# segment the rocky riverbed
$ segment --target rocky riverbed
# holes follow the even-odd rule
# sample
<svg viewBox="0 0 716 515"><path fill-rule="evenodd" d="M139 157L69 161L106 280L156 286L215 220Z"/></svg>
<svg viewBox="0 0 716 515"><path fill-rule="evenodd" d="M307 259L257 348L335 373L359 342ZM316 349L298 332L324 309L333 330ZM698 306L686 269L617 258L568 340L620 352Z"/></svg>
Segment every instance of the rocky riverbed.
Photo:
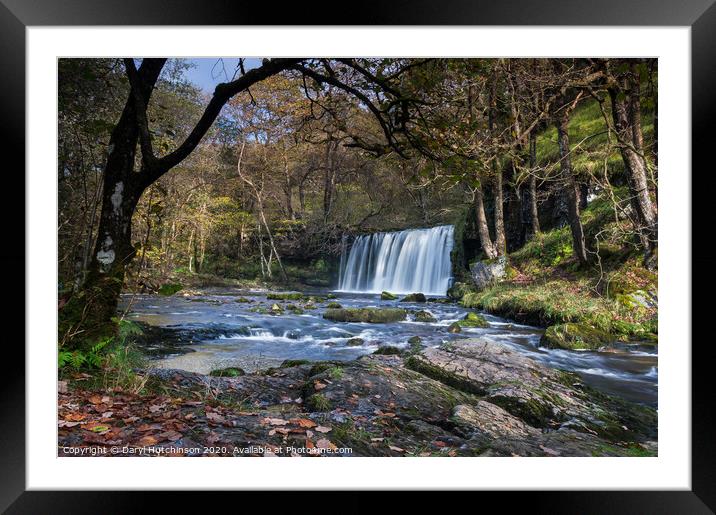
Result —
<svg viewBox="0 0 716 515"><path fill-rule="evenodd" d="M350 361L388 346L404 351L413 347L428 348L472 338L480 338L506 347L550 367L576 372L583 382L604 392L655 407L657 400L657 347L611 342L591 351L556 350L542 344L545 330L463 307L447 299L405 295L353 294L323 291L305 292L269 292L216 288L203 291L182 292L172 296L143 295L123 297L123 309L128 310L128 318L144 324L141 347L152 359L151 366L207 374L216 368L237 367L251 373L278 366L285 360Z"/></svg>
<svg viewBox="0 0 716 515"><path fill-rule="evenodd" d="M576 374L555 370L501 344L474 337L419 350L405 350L399 355L366 355L350 361L292 362L260 372L233 377L215 377L174 369L154 369L150 372L156 393L144 398L124 392L83 400L84 391L75 387L60 396L60 455L72 455L72 449L84 446L120 446L122 456L137 448L169 449L181 455L264 456L318 455L323 456L649 456L657 454L656 410L601 393L587 386ZM92 406L78 421L82 404Z"/></svg>

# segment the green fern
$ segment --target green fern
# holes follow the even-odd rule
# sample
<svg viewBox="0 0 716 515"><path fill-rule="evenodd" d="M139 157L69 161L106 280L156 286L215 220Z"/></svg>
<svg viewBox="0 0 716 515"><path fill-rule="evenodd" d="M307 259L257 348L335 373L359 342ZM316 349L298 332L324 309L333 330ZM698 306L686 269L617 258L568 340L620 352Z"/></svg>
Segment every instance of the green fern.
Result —
<svg viewBox="0 0 716 515"><path fill-rule="evenodd" d="M72 352L66 351L60 351L58 355L58 368L63 368L68 365L71 361L72 357Z"/></svg>

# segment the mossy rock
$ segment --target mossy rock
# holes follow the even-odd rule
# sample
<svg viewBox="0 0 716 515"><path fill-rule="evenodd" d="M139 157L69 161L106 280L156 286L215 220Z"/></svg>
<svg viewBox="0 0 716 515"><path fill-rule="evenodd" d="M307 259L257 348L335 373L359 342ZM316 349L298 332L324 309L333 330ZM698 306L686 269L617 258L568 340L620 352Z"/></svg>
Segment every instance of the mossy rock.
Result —
<svg viewBox="0 0 716 515"><path fill-rule="evenodd" d="M294 360L288 359L290 360L285 360L281 363L279 368L290 368L294 367L311 363L309 360L302 359L298 359Z"/></svg>
<svg viewBox="0 0 716 515"><path fill-rule="evenodd" d="M336 299L337 297L336 295L332 293L328 293L326 296L327 299Z"/></svg>
<svg viewBox="0 0 716 515"><path fill-rule="evenodd" d="M278 292L276 293L271 293L267 294L267 299L272 300L300 300L304 298L303 294L299 292Z"/></svg>
<svg viewBox="0 0 716 515"><path fill-rule="evenodd" d="M422 339L418 336L414 336L408 339L409 349L407 352L409 354L414 354L419 353L422 349L423 345L422 344Z"/></svg>
<svg viewBox="0 0 716 515"><path fill-rule="evenodd" d="M616 294L614 298L617 303L624 309L638 313L645 312L650 309L656 309L657 305L656 294L653 292L649 292L642 290L638 290L633 292Z"/></svg>
<svg viewBox="0 0 716 515"><path fill-rule="evenodd" d="M344 308L342 309L327 309L323 316L325 319L342 322L387 323L401 321L406 319L407 314L406 310L398 308Z"/></svg>
<svg viewBox="0 0 716 515"><path fill-rule="evenodd" d="M399 355L403 352L399 348L392 346L384 346L376 350L373 354L380 355Z"/></svg>
<svg viewBox="0 0 716 515"><path fill-rule="evenodd" d="M613 320L611 327L612 333L620 338L620 340L624 340L655 344L658 340L658 326L656 326L650 321L642 323L637 323L620 320Z"/></svg>
<svg viewBox="0 0 716 515"><path fill-rule="evenodd" d="M304 313L304 309L299 306L292 304L287 304L286 309L290 311L294 314L302 314Z"/></svg>
<svg viewBox="0 0 716 515"><path fill-rule="evenodd" d="M510 281L516 278L519 274L518 270L516 269L512 266L508 264L505 269L505 279Z"/></svg>
<svg viewBox="0 0 716 515"><path fill-rule="evenodd" d="M412 302L425 303L427 300L424 294L422 293L413 293L406 295L402 300L401 298L400 302Z"/></svg>
<svg viewBox="0 0 716 515"><path fill-rule="evenodd" d="M334 361L322 361L320 362L316 362L311 368L308 373L309 377L311 377L320 374L337 366L342 366L342 364Z"/></svg>
<svg viewBox="0 0 716 515"><path fill-rule="evenodd" d="M253 302L253 301L245 297L240 297L236 299L235 302L240 303L249 303Z"/></svg>
<svg viewBox="0 0 716 515"><path fill-rule="evenodd" d="M487 321L482 315L475 313L470 312L464 318L464 319L457 322L460 327L467 327L488 328L491 326Z"/></svg>
<svg viewBox="0 0 716 515"><path fill-rule="evenodd" d="M353 338L351 338L347 340L346 345L349 346L360 346L364 344L364 339L357 337Z"/></svg>
<svg viewBox="0 0 716 515"><path fill-rule="evenodd" d="M475 288L469 284L462 282L457 282L447 290L447 296L451 299L458 300L462 299L466 294L474 292Z"/></svg>
<svg viewBox="0 0 716 515"><path fill-rule="evenodd" d="M458 322L454 322L449 325L447 329L449 333L451 333L456 334L461 332L461 327L459 323Z"/></svg>
<svg viewBox="0 0 716 515"><path fill-rule="evenodd" d="M169 296L173 295L183 289L183 285L179 283L169 283L161 286L158 291L159 294L165 296Z"/></svg>
<svg viewBox="0 0 716 515"><path fill-rule="evenodd" d="M540 341L540 345L552 348L557 348L569 350L595 350L613 341L612 336L606 332L592 327L585 324L571 323L559 324L548 327Z"/></svg>
<svg viewBox="0 0 716 515"><path fill-rule="evenodd" d="M282 314L284 310L281 306L275 303L271 306L270 310L272 314Z"/></svg>
<svg viewBox="0 0 716 515"><path fill-rule="evenodd" d="M387 291L383 291L381 294L381 300L397 300L398 298L397 296Z"/></svg>
<svg viewBox="0 0 716 515"><path fill-rule="evenodd" d="M414 315L414 320L417 322L423 322L427 323L436 322L437 320L429 311L423 310L419 310Z"/></svg>
<svg viewBox="0 0 716 515"><path fill-rule="evenodd" d="M236 367L230 367L211 371L209 375L216 377L239 377L245 375L245 371L240 368Z"/></svg>
<svg viewBox="0 0 716 515"><path fill-rule="evenodd" d="M329 309L341 309L342 307L342 305L336 302L331 302L326 305L326 307Z"/></svg>
<svg viewBox="0 0 716 515"><path fill-rule="evenodd" d="M331 410L331 404L329 400L323 395L319 393L315 393L307 398L305 402L306 407L311 411L327 412Z"/></svg>

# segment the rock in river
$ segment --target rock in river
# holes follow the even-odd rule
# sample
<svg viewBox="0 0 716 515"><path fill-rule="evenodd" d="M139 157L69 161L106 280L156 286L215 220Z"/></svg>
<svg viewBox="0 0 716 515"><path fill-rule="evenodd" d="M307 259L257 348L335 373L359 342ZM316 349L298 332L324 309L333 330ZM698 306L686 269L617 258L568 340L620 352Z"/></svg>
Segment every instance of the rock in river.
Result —
<svg viewBox="0 0 716 515"><path fill-rule="evenodd" d="M381 294L381 300L397 300L398 297L395 295L387 291L383 291Z"/></svg>
<svg viewBox="0 0 716 515"><path fill-rule="evenodd" d="M487 321L483 316L476 313L471 313L466 314L463 320L457 322L460 327L469 327L486 328L491 327Z"/></svg>
<svg viewBox="0 0 716 515"><path fill-rule="evenodd" d="M402 300L401 298L400 302L412 302L425 303L427 300L424 294L422 293L413 293L406 295Z"/></svg>
<svg viewBox="0 0 716 515"><path fill-rule="evenodd" d="M346 308L344 309L327 309L323 316L326 319L341 322L356 322L379 323L385 323L401 321L406 319L407 314L406 310L398 308Z"/></svg>
<svg viewBox="0 0 716 515"><path fill-rule="evenodd" d="M423 322L430 323L438 321L429 311L425 310L421 310L414 313L414 320L417 322Z"/></svg>
<svg viewBox="0 0 716 515"><path fill-rule="evenodd" d="M610 334L584 324L572 323L565 323L548 327L540 341L541 345L551 348L558 348L570 350L584 349L589 350L595 350L610 343L613 339Z"/></svg>

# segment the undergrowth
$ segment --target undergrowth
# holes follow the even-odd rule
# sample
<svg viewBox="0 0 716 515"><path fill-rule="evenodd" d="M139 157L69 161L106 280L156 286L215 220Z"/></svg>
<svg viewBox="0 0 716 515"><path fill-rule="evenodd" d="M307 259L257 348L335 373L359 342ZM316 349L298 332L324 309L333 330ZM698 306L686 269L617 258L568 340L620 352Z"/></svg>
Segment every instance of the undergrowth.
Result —
<svg viewBox="0 0 716 515"><path fill-rule="evenodd" d="M113 322L117 324L117 331L115 336L102 338L87 350L75 350L69 351L60 349L58 353L58 370L61 378L70 378L79 374L87 381L87 386L110 390L119 388L137 393L143 389L146 384L148 376L138 374L136 371L145 365L145 358L134 342L134 338L142 333L140 326L128 320L115 318Z"/></svg>

